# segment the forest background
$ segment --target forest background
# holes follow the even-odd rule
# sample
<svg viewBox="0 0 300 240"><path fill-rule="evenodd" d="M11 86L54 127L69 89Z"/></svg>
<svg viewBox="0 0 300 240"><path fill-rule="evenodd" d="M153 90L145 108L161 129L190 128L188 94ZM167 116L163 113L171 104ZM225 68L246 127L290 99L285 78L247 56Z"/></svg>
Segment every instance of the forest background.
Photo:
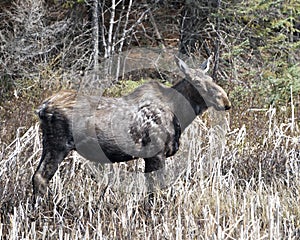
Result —
<svg viewBox="0 0 300 240"><path fill-rule="evenodd" d="M296 0L282 1L259 0L249 1L231 1L163 0L153 1L131 0L79 0L11 1L1 0L0 5L0 218L0 239L83 239L254 239L298 239L300 235L299 176L300 148L299 110L300 98L300 2ZM196 121L183 137L181 151L172 161L186 160L189 166L172 186L157 193L154 206L149 210L144 205L145 192L133 195L116 190L113 186L98 180L87 169L86 162L74 153L61 167L52 184L52 197L45 199L40 206L32 206L31 176L38 163L41 152L41 141L38 129L38 119L34 112L44 98L61 89L77 89L82 83L92 79L94 83L105 86L107 95L118 96L128 92L147 79L155 78L162 82L173 82L174 74L149 69L115 77L110 83L102 82L99 73L103 74L102 63L122 53L137 49L157 49L163 54L171 49L191 59L205 60L212 55L210 75L228 92L233 106L225 145L220 156L210 162L215 146L211 124L213 120L208 116ZM140 57L140 52L132 57Z"/></svg>

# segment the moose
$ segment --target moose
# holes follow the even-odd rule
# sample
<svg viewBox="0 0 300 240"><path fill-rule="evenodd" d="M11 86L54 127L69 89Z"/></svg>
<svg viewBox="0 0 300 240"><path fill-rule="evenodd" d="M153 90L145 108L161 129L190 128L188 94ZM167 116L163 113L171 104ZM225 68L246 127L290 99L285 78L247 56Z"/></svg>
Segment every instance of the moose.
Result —
<svg viewBox="0 0 300 240"><path fill-rule="evenodd" d="M190 69L185 62L177 57L174 58L180 70L184 74L184 78L170 87L154 81L143 84L128 95L117 98L90 96L81 96L74 90L63 90L45 100L37 111L41 124L43 147L41 159L32 179L34 195L45 195L49 182L57 170L59 165L71 150L75 150L84 157L89 160L107 163L123 162L139 158L143 158L145 162L145 173L156 171L164 167L165 159L173 155L178 151L180 135L193 120L211 107L219 111L229 110L232 106L224 89L215 83L206 73L208 69Z"/></svg>

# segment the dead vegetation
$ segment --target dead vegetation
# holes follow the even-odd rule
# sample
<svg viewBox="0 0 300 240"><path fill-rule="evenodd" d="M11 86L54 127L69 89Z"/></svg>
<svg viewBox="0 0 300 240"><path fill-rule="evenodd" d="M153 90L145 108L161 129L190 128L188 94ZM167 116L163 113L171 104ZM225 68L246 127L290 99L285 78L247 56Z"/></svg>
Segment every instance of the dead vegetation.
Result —
<svg viewBox="0 0 300 240"><path fill-rule="evenodd" d="M50 185L51 193L37 205L32 205L31 178L41 153L40 137L38 123L28 129L25 134L20 134L9 146L1 150L0 173L1 196L0 207L0 235L5 239L8 235L12 239L130 239L241 239L297 239L299 235L299 189L299 125L293 118L279 119L275 108L272 108L255 113L249 111L241 113L249 116L249 121L238 126L237 122L232 122L226 136L226 142L211 117L213 113L209 113L203 121L199 119L187 129L183 137L180 152L168 161L167 169L176 169L179 173L169 186L156 192L152 208L147 207L147 190L139 186L144 184L143 178L138 178L129 185L120 184L120 177L124 176L124 172L130 175L121 165L107 166L92 173L86 161L76 154L72 154L62 164ZM256 129L257 121L265 121L264 128ZM259 138L251 137L256 130L259 131ZM236 113L232 113L231 121L236 121ZM136 172L132 176L140 176Z"/></svg>

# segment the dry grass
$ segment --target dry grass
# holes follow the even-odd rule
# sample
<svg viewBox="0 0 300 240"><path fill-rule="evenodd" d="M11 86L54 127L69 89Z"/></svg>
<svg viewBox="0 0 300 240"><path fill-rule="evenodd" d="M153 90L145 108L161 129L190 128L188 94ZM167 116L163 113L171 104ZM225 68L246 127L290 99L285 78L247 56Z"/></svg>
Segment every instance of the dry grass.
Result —
<svg viewBox="0 0 300 240"><path fill-rule="evenodd" d="M32 205L31 177L38 163L41 152L41 142L38 125L34 125L23 134L18 134L15 140L0 152L0 239L215 239L300 239L300 180L299 176L300 158L299 142L300 138L299 121L291 111L283 113L273 108L238 112L232 111L230 127L226 135L222 129L226 128L226 124L221 128L214 125L220 121L211 115L196 120L183 135L180 152L168 161L171 179L168 186L155 192L152 207L147 200L147 191L144 187L143 175L136 172L119 170L125 168L127 164L111 165L98 170L74 152L61 166L50 185L49 196L41 199L37 205Z"/></svg>

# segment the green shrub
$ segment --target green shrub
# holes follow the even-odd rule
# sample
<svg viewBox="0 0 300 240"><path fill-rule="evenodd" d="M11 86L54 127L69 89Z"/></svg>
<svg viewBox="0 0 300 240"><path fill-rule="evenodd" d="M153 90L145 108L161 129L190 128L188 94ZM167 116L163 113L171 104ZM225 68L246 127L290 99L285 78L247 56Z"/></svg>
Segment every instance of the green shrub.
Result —
<svg viewBox="0 0 300 240"><path fill-rule="evenodd" d="M290 102L291 101L291 97L296 98L297 98L300 92L300 65L298 64L297 64L286 69L276 76L271 76L266 79L267 86L265 89L269 91L264 93L269 95L268 102L269 104L278 105L284 105Z"/></svg>
<svg viewBox="0 0 300 240"><path fill-rule="evenodd" d="M130 93L139 86L145 83L147 81L143 79L139 80L141 81L123 80L119 81L117 84L105 90L104 95L104 96L113 97L120 97L126 95Z"/></svg>

